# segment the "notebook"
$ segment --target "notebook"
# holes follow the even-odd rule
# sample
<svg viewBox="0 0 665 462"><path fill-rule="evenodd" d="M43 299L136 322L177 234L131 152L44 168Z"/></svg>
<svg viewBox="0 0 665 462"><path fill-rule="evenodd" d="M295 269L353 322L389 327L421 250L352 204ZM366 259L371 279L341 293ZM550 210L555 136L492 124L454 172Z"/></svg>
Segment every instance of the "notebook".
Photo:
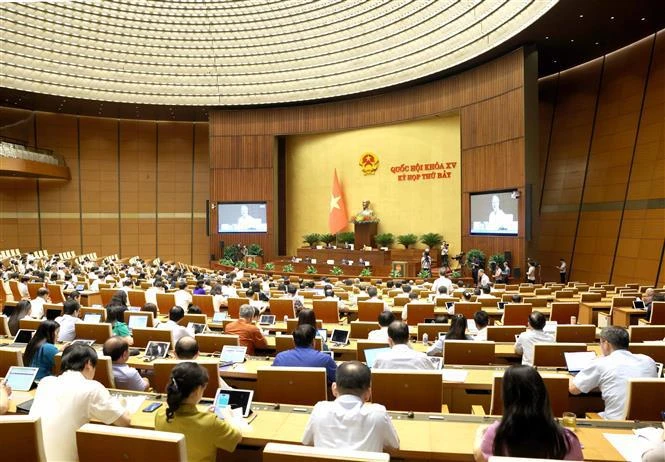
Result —
<svg viewBox="0 0 665 462"><path fill-rule="evenodd" d="M590 364L597 357L595 352L588 352L565 352L564 355L568 371L572 374L574 374L580 371Z"/></svg>
<svg viewBox="0 0 665 462"><path fill-rule="evenodd" d="M76 286L76 291L80 292L85 290L85 285L83 284L79 284L77 285Z"/></svg>
<svg viewBox="0 0 665 462"><path fill-rule="evenodd" d="M5 378L6 383L11 387L12 391L29 391L31 388L37 373L39 369L32 367L25 367L11 366L8 371Z"/></svg>
<svg viewBox="0 0 665 462"><path fill-rule="evenodd" d="M634 300L633 302L633 306L635 309L639 309L646 310L646 308L643 300Z"/></svg>
<svg viewBox="0 0 665 462"><path fill-rule="evenodd" d="M321 338L322 343L326 343L327 339L327 330L325 329L317 329L317 333L316 336Z"/></svg>
<svg viewBox="0 0 665 462"><path fill-rule="evenodd" d="M89 339L76 339L71 342L73 344L82 344L90 346L93 346L95 342L95 340Z"/></svg>

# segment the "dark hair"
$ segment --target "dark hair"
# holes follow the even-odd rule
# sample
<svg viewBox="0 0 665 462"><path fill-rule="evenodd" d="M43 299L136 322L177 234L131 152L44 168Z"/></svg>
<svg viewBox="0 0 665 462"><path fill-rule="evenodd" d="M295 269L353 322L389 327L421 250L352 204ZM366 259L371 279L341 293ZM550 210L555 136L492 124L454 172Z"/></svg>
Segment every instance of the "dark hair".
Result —
<svg viewBox="0 0 665 462"><path fill-rule="evenodd" d="M324 290L324 293L325 297L334 297L334 292L332 288L328 288Z"/></svg>
<svg viewBox="0 0 665 462"><path fill-rule="evenodd" d="M170 422L179 408L183 400L188 398L195 389L208 383L208 374L206 369L194 362L185 362L177 365L172 369L169 381L166 389L168 410L166 410L167 422Z"/></svg>
<svg viewBox="0 0 665 462"><path fill-rule="evenodd" d="M438 287L438 293L441 294L447 294L448 290L447 291L447 287L442 285Z"/></svg>
<svg viewBox="0 0 665 462"><path fill-rule="evenodd" d="M315 327L310 324L302 324L297 327L292 334L294 341L296 347L308 347L312 345L316 336L317 331Z"/></svg>
<svg viewBox="0 0 665 462"><path fill-rule="evenodd" d="M395 317L393 313L391 311L385 310L379 314L378 318L378 322L381 327L388 327L391 323L395 321Z"/></svg>
<svg viewBox="0 0 665 462"><path fill-rule="evenodd" d="M467 320L463 315L459 314L452 317L451 321L451 325L449 331L445 334L445 339L456 340L466 340L466 336Z"/></svg>
<svg viewBox="0 0 665 462"><path fill-rule="evenodd" d="M472 297L473 293L470 291L465 291L463 294L464 299L468 301L470 301Z"/></svg>
<svg viewBox="0 0 665 462"><path fill-rule="evenodd" d="M622 349L628 349L629 345L629 336L627 330L621 327L615 326L607 326L602 329L600 335L600 339L608 342L615 350Z"/></svg>
<svg viewBox="0 0 665 462"><path fill-rule="evenodd" d="M105 356L110 356L113 362L118 360L129 348L128 342L123 339L123 337L117 336L113 336L108 339L104 342L102 351Z"/></svg>
<svg viewBox="0 0 665 462"><path fill-rule="evenodd" d="M127 307L128 303L128 296L126 292L122 290L119 290L114 293L107 306L120 305L126 307Z"/></svg>
<svg viewBox="0 0 665 462"><path fill-rule="evenodd" d="M491 292L491 287L488 285L483 285L481 289L484 294L490 294Z"/></svg>
<svg viewBox="0 0 665 462"><path fill-rule="evenodd" d="M340 394L350 394L360 396L370 388L371 384L371 373L369 368L364 364L358 361L347 361L338 366L336 373L336 387Z"/></svg>
<svg viewBox="0 0 665 462"><path fill-rule="evenodd" d="M183 318L185 314L185 312L183 308L179 306L174 306L170 309L169 314L169 320L176 322L177 322Z"/></svg>
<svg viewBox="0 0 665 462"><path fill-rule="evenodd" d="M42 321L26 347L23 356L23 364L30 367L32 360L44 343L48 343L55 344L56 338L55 333L59 326L57 322L49 320Z"/></svg>
<svg viewBox="0 0 665 462"><path fill-rule="evenodd" d="M114 325L118 322L124 322L124 314L127 310L127 306L117 305L108 305L106 309L106 322L110 323Z"/></svg>
<svg viewBox="0 0 665 462"><path fill-rule="evenodd" d="M367 293L370 298L378 296L378 292L377 288L373 287L370 287L367 289Z"/></svg>
<svg viewBox="0 0 665 462"><path fill-rule="evenodd" d="M199 348L198 343L195 338L188 336L184 336L178 340L175 346L175 353L178 359L194 359L199 352Z"/></svg>
<svg viewBox="0 0 665 462"><path fill-rule="evenodd" d="M142 312L149 312L153 314L153 318L157 318L159 314L158 309L156 305L152 303L146 303L141 309Z"/></svg>
<svg viewBox="0 0 665 462"><path fill-rule="evenodd" d="M515 303L521 303L522 299L522 296L519 294L513 294L512 297L512 302Z"/></svg>
<svg viewBox="0 0 665 462"><path fill-rule="evenodd" d="M80 298L81 294L76 290L74 290L67 295L67 299L75 300L79 298Z"/></svg>
<svg viewBox="0 0 665 462"><path fill-rule="evenodd" d="M401 321L393 321L388 327L388 337L396 344L404 344L408 343L409 339L409 329L407 324Z"/></svg>
<svg viewBox="0 0 665 462"><path fill-rule="evenodd" d="M181 281L177 284L177 288L180 290L183 290L187 288L187 282L185 281Z"/></svg>
<svg viewBox="0 0 665 462"><path fill-rule="evenodd" d="M500 456L554 459L563 459L569 449L563 429L554 420L546 387L540 374L531 366L511 366L506 370L503 377L502 394L504 406L503 416L496 432L493 445L493 454Z"/></svg>
<svg viewBox="0 0 665 462"><path fill-rule="evenodd" d="M8 324L10 332L15 335L19 329L20 325L20 320L29 315L31 310L31 304L29 300L20 300L13 311L10 315L8 320Z"/></svg>
<svg viewBox="0 0 665 462"><path fill-rule="evenodd" d="M316 316L314 310L305 308L300 311L297 316L298 320L297 326L306 325L310 325L316 327L317 323L316 322Z"/></svg>
<svg viewBox="0 0 665 462"><path fill-rule="evenodd" d="M210 295L221 295L222 293L222 287L220 284L216 284L216 285L212 287L210 291Z"/></svg>
<svg viewBox="0 0 665 462"><path fill-rule="evenodd" d="M202 314L202 312L199 306L195 305L190 305L187 311L188 314Z"/></svg>
<svg viewBox="0 0 665 462"><path fill-rule="evenodd" d="M544 328L546 324L546 319L542 312L537 311L533 311L529 316L528 320L529 324L533 329L540 330Z"/></svg>
<svg viewBox="0 0 665 462"><path fill-rule="evenodd" d="M37 290L37 296L40 297L46 296L49 295L49 290L46 288L42 287Z"/></svg>
<svg viewBox="0 0 665 462"><path fill-rule="evenodd" d="M489 323L489 318L488 314L484 311L480 310L474 313L474 321L477 327L482 328L486 327Z"/></svg>
<svg viewBox="0 0 665 462"><path fill-rule="evenodd" d="M63 314L71 315L73 314L80 309L80 304L75 300L69 299L63 302Z"/></svg>
<svg viewBox="0 0 665 462"><path fill-rule="evenodd" d="M91 346L79 343L73 343L65 348L62 355L61 368L61 374L69 370L81 372L85 367L86 363L90 362L93 367L96 367L98 357L96 351Z"/></svg>
<svg viewBox="0 0 665 462"><path fill-rule="evenodd" d="M405 284L401 286L403 293L410 293L411 291L412 290L410 285L406 284Z"/></svg>

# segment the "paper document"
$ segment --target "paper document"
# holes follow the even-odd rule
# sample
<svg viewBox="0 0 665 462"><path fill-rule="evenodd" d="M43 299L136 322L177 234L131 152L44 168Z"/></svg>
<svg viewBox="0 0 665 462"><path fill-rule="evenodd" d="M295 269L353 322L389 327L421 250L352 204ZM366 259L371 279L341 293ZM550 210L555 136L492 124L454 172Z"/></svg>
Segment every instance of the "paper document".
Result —
<svg viewBox="0 0 665 462"><path fill-rule="evenodd" d="M465 382L466 378L467 378L468 372L464 370L444 369L442 372L442 377L444 381L453 382Z"/></svg>
<svg viewBox="0 0 665 462"><path fill-rule="evenodd" d="M146 396L140 395L125 396L121 395L116 395L116 397L126 409L129 414L131 415L138 411L143 403L146 399Z"/></svg>
<svg viewBox="0 0 665 462"><path fill-rule="evenodd" d="M621 455L626 461L633 462L641 462L642 454L651 447L652 443L645 438L637 436L633 434L621 434L603 433L603 435Z"/></svg>

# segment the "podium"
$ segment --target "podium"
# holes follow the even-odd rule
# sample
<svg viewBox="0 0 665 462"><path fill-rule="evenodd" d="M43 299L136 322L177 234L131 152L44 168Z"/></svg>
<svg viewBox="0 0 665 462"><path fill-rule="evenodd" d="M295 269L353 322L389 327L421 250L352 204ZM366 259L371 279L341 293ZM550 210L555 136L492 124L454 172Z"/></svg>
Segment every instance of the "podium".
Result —
<svg viewBox="0 0 665 462"><path fill-rule="evenodd" d="M377 233L377 222L368 222L366 223L355 223L355 249L360 250L365 246L375 247L374 244L374 238Z"/></svg>

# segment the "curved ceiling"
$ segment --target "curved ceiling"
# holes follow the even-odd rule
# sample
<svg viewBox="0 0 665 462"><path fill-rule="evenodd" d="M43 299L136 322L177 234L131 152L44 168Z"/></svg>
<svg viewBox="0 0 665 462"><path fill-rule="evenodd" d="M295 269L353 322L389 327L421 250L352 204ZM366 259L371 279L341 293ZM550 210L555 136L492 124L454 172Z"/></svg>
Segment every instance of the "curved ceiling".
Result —
<svg viewBox="0 0 665 462"><path fill-rule="evenodd" d="M378 90L436 74L480 55L510 39L546 13L559 0L242 0L230 1L194 0L151 1L143 0L110 0L87 2L0 3L1 62L0 87L58 96L120 103L213 106L276 104L326 99Z"/></svg>

